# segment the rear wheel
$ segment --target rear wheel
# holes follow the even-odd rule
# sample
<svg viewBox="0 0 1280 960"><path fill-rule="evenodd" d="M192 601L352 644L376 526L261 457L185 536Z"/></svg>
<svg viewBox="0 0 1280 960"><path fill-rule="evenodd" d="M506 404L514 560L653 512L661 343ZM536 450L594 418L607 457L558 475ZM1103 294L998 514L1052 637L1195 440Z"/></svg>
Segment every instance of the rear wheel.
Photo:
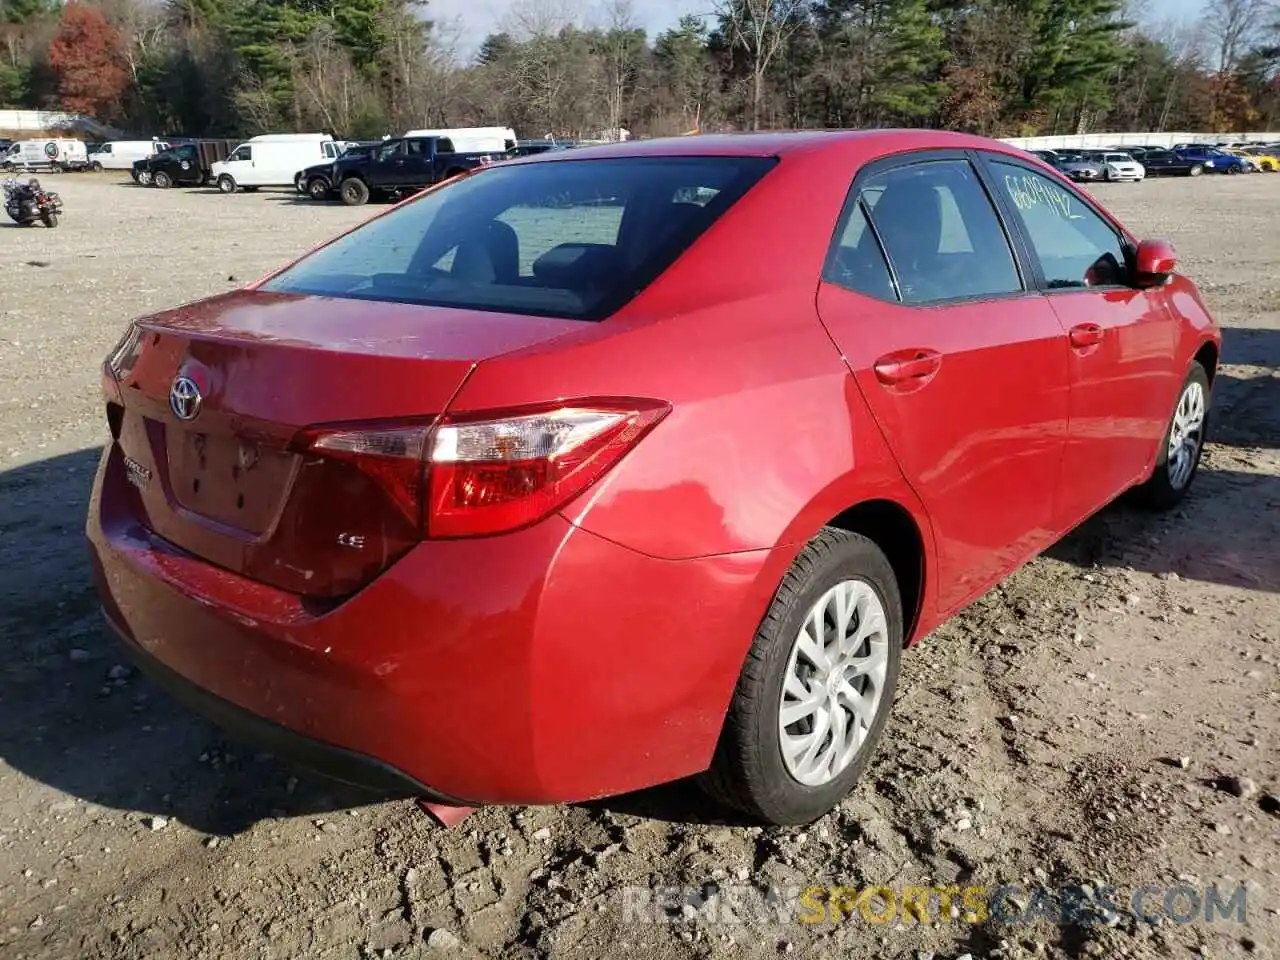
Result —
<svg viewBox="0 0 1280 960"><path fill-rule="evenodd" d="M41 219L45 226L49 228L53 228L57 227L59 220L57 212L49 212L42 215Z"/></svg>
<svg viewBox="0 0 1280 960"><path fill-rule="evenodd" d="M804 548L783 580L747 654L710 769L699 780L712 797L763 820L778 824L798 824L813 821L835 807L851 790L868 763L888 717L897 680L903 639L901 600L892 568L882 551L867 537L827 527Z"/></svg>
<svg viewBox="0 0 1280 960"><path fill-rule="evenodd" d="M1203 173L1204 169L1203 165L1199 164L1194 164L1188 172L1189 176L1195 177L1199 176Z"/></svg>
<svg viewBox="0 0 1280 960"><path fill-rule="evenodd" d="M161 189L169 189L173 184L172 177L166 172L162 170L154 172L153 179L154 186Z"/></svg>
<svg viewBox="0 0 1280 960"><path fill-rule="evenodd" d="M1238 175L1241 171L1241 167L1234 165L1227 167L1226 172L1230 175Z"/></svg>
<svg viewBox="0 0 1280 960"><path fill-rule="evenodd" d="M356 177L350 177L342 182L340 189L340 196L343 203L347 205L361 205L368 202L370 194L369 188L363 181Z"/></svg>
<svg viewBox="0 0 1280 960"><path fill-rule="evenodd" d="M217 179L217 186L219 191L225 194L231 194L237 191L237 185L235 181L230 175L224 174Z"/></svg>
<svg viewBox="0 0 1280 960"><path fill-rule="evenodd" d="M1194 362L1181 389L1171 420L1162 439L1152 477L1134 492L1138 501L1149 508L1160 511L1173 509L1185 498L1198 470L1206 437L1210 396L1208 373L1199 362Z"/></svg>

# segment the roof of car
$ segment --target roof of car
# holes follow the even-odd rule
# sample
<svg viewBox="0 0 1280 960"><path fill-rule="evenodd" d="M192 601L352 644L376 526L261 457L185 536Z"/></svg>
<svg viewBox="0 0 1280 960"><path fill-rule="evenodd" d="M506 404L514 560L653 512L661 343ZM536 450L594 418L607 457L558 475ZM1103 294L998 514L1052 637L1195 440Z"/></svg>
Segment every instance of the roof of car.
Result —
<svg viewBox="0 0 1280 960"><path fill-rule="evenodd" d="M985 148L1013 152L1011 146L989 139L955 132L917 129L877 129L873 130L807 130L704 134L640 140L580 147L573 151L573 160L600 157L690 156L753 156L762 157L783 156L825 149L839 143L863 142L902 150L935 147L941 149ZM523 158L518 162L546 162L544 153L534 157Z"/></svg>

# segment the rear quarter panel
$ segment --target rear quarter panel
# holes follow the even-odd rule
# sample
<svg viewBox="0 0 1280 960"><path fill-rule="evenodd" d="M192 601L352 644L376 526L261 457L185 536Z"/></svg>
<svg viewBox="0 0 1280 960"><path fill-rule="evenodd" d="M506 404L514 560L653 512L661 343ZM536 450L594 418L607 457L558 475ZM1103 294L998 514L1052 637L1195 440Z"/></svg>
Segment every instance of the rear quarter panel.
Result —
<svg viewBox="0 0 1280 960"><path fill-rule="evenodd" d="M787 157L679 259L675 265L615 317L550 343L481 363L455 398L453 410L500 408L559 397L630 396L659 398L672 404L672 413L597 484L562 510L572 524L657 559L683 559L779 549L787 562L826 523L852 505L871 499L893 500L913 513L931 556L933 543L923 511L904 481L853 384L847 367L817 318L815 298L830 237L859 159L849 152L827 151ZM765 603L777 584L769 583Z"/></svg>

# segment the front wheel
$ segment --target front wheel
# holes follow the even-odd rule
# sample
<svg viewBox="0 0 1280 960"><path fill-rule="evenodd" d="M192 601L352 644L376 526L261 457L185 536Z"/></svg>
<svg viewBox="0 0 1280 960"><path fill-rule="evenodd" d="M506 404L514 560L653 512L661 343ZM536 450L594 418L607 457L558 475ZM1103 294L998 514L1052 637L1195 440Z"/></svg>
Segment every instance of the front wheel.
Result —
<svg viewBox="0 0 1280 960"><path fill-rule="evenodd" d="M41 215L41 218L44 225L49 228L57 228L59 220L57 212L48 212Z"/></svg>
<svg viewBox="0 0 1280 960"><path fill-rule="evenodd" d="M714 798L759 819L779 825L808 823L830 811L849 793L867 765L884 728L893 701L903 644L903 622L900 594L891 565L877 545L864 536L826 527L805 547L786 574L747 654L711 766L699 783Z"/></svg>
<svg viewBox="0 0 1280 960"><path fill-rule="evenodd" d="M151 185L153 178L151 172L147 171L140 171L137 175L137 181L140 185L145 186Z"/></svg>
<svg viewBox="0 0 1280 960"><path fill-rule="evenodd" d="M103 172L103 167L101 163L94 161L90 166L91 172L95 173L99 173Z"/></svg>
<svg viewBox="0 0 1280 960"><path fill-rule="evenodd" d="M340 188L340 196L343 203L347 205L362 205L368 202L370 194L368 186L361 180L354 176L343 181Z"/></svg>
<svg viewBox="0 0 1280 960"><path fill-rule="evenodd" d="M237 191L237 185L234 179L229 175L224 174L219 177L217 181L217 186L220 192L227 194L231 194Z"/></svg>
<svg viewBox="0 0 1280 960"><path fill-rule="evenodd" d="M163 171L156 171L153 176L153 183L155 187L162 189L169 189L173 184L172 178L167 172Z"/></svg>
<svg viewBox="0 0 1280 960"><path fill-rule="evenodd" d="M329 191L329 185L327 180L319 177L313 179L307 184L306 193L311 199L317 201L322 201L326 199Z"/></svg>
<svg viewBox="0 0 1280 960"><path fill-rule="evenodd" d="M1138 500L1150 509L1164 511L1175 508L1187 495L1198 470L1206 437L1210 394L1208 374L1200 362L1194 362L1181 390L1171 419L1163 436L1152 477L1135 491Z"/></svg>

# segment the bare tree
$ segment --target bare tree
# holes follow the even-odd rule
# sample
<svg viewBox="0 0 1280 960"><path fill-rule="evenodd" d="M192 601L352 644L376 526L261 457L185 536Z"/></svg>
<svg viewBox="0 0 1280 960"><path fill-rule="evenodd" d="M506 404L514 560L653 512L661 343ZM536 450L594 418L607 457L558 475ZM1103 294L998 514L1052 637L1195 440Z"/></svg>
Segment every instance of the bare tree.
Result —
<svg viewBox="0 0 1280 960"><path fill-rule="evenodd" d="M1267 14L1275 11L1269 0L1216 0L1207 10L1202 19L1204 34L1210 46L1211 65L1219 72L1230 72L1237 66L1241 58L1258 39Z"/></svg>
<svg viewBox="0 0 1280 960"><path fill-rule="evenodd" d="M608 115L608 134L611 139L620 138L625 114L644 46L643 35L635 18L632 0L604 0L603 11L605 93Z"/></svg>
<svg viewBox="0 0 1280 960"><path fill-rule="evenodd" d="M725 27L734 46L740 47L748 54L751 72L751 125L753 130L759 130L765 77L769 68L788 39L802 23L802 15L808 6L807 0L718 0L716 11Z"/></svg>

